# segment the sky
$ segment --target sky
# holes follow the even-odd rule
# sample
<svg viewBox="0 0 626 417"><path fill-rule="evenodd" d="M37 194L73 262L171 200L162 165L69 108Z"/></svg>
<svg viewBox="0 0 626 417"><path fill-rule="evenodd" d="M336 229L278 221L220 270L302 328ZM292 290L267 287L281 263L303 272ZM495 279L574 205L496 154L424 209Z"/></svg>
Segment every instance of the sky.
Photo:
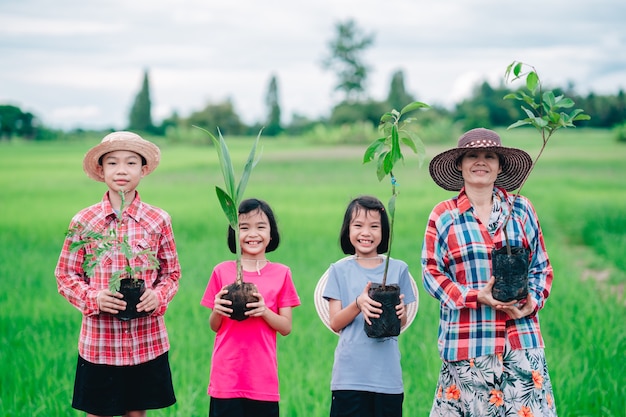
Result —
<svg viewBox="0 0 626 417"><path fill-rule="evenodd" d="M243 121L249 124L266 120L265 98L271 77L276 75L283 123L289 123L293 113L313 119L330 115L330 109L343 97L333 89L338 81L334 72L323 68L322 61L330 55L328 43L336 37L336 24L352 19L364 34L374 35L374 42L361 57L370 70L365 87L369 97L381 101L387 96L393 72L402 70L407 91L421 102L449 107L468 96L476 84L486 81L495 86L504 81L505 68L514 60L533 65L547 88L574 86L576 93L616 94L626 87L626 5L623 0L523 0L430 0L318 0L305 2L281 0L240 0L231 2L210 0L0 0L0 104L13 104L36 115L48 128L125 129L129 111L141 86L145 70L149 75L153 119L157 124L174 112L184 118L208 105L230 100Z"/></svg>

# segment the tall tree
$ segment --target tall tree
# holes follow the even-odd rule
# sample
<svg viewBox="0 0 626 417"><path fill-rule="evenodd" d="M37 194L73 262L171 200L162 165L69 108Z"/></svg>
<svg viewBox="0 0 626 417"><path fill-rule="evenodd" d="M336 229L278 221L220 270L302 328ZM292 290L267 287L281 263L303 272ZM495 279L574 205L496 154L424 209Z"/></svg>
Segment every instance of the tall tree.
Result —
<svg viewBox="0 0 626 417"><path fill-rule="evenodd" d="M407 92L405 88L404 78L404 74L402 70L398 70L393 73L388 96L387 101L390 107L399 111L405 106L415 100L412 95Z"/></svg>
<svg viewBox="0 0 626 417"><path fill-rule="evenodd" d="M154 127L151 115L151 105L148 70L145 70L141 89L137 95L129 114L129 130L136 130L149 132L154 131Z"/></svg>
<svg viewBox="0 0 626 417"><path fill-rule="evenodd" d="M281 113L279 101L278 84L276 75L272 75L269 85L265 101L267 108L268 114L264 133L269 136L276 136L282 131L281 120Z"/></svg>
<svg viewBox="0 0 626 417"><path fill-rule="evenodd" d="M362 61L362 54L374 41L374 34L364 34L351 18L344 22L340 22L336 24L336 37L328 43L329 51L329 56L322 61L323 68L332 70L336 72L338 80L335 90L345 93L345 101L358 101L362 96L365 91L366 80L369 72L369 67Z"/></svg>

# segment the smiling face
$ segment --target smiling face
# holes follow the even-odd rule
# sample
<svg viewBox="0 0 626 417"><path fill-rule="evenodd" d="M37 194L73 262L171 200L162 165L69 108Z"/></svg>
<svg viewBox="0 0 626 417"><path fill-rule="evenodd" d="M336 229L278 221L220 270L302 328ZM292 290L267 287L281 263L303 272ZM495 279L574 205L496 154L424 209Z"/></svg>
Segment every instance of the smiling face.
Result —
<svg viewBox="0 0 626 417"><path fill-rule="evenodd" d="M483 187L493 187L497 178L498 174L502 171L499 158L496 152L479 150L470 150L463 155L458 167L461 172L466 187L478 188Z"/></svg>
<svg viewBox="0 0 626 417"><path fill-rule="evenodd" d="M271 231L269 219L265 213L260 208L250 212L239 214L239 241L243 256L249 259L265 259L266 249L270 242L271 238Z"/></svg>
<svg viewBox="0 0 626 417"><path fill-rule="evenodd" d="M102 162L99 168L106 183L110 191L116 194L121 190L128 192L135 190L141 179L145 174L147 170L147 166L142 164L142 159L140 155L131 151L120 150L107 153L102 158Z"/></svg>
<svg viewBox="0 0 626 417"><path fill-rule="evenodd" d="M382 234L381 217L379 212L375 210L367 210L362 208L358 210L354 210L349 227L349 239L355 249L355 255L358 257L368 258L377 256L377 249L382 239Z"/></svg>

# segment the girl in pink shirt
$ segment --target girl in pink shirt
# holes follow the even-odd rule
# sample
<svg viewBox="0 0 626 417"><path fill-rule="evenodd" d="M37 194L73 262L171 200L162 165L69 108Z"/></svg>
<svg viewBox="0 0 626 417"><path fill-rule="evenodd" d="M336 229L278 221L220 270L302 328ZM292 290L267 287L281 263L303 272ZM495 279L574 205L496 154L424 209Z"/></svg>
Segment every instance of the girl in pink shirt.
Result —
<svg viewBox="0 0 626 417"><path fill-rule="evenodd" d="M239 243L242 250L242 262L244 273L244 282L254 283L258 287L257 302L247 304L247 319L239 321L230 318L231 313L230 302L221 297L228 291L224 288L233 283L236 276L236 261L226 261L215 266L201 302L203 306L212 309L209 321L212 330L216 332L208 390L210 401L209 417L279 417L279 389L276 347L276 332L286 337L292 330L292 308L300 305L300 300L293 283L290 270L287 266L269 261L265 255L278 247L280 238L273 212L266 202L256 199L243 200L238 209L239 217ZM229 227L228 243L231 252L236 253L234 230Z"/></svg>

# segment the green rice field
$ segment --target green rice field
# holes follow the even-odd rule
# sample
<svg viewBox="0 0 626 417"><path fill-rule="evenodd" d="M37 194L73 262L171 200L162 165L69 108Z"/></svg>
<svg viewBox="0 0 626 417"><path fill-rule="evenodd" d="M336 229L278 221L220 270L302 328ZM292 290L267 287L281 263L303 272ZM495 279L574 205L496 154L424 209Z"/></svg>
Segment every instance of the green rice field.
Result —
<svg viewBox="0 0 626 417"><path fill-rule="evenodd" d="M555 274L552 293L540 315L558 414L567 417L626 417L626 296L626 145L614 142L609 131L572 129L556 133L522 192L532 200L539 215ZM0 142L0 417L81 416L71 404L81 314L57 293L54 270L70 218L79 210L100 200L106 187L88 178L82 171L82 155L101 138L79 142ZM344 210L350 199L361 194L372 194L387 202L391 190L387 182L378 183L374 166L360 163L366 145L338 146L316 145L294 138L261 138L262 156L249 182L247 196L267 200L275 211L281 235L281 246L267 258L290 266L303 305L293 311L293 333L278 338L282 417L321 417L329 414L331 369L337 337L323 326L314 309L313 292L318 279L332 262L344 256L337 240ZM172 346L169 353L178 403L167 409L148 412L150 416L207 416L209 399L206 393L214 334L208 326L209 311L199 303L214 264L232 257L226 245L226 222L213 188L223 182L214 148L208 146L172 145L156 140L162 151L162 163L154 173L143 179L139 189L142 199L171 213L183 275L179 291L165 315ZM399 186L393 256L407 261L420 290L418 317L400 337L405 388L404 416L428 416L440 365L436 345L439 304L424 291L421 284L420 251L427 215L436 203L453 195L435 186L425 165L419 168L416 156L406 153L406 163L395 171ZM540 146L535 131L520 129L511 132L501 131L505 145L520 147L535 156ZM253 139L227 139L239 175ZM427 160L455 143L431 145L426 140Z"/></svg>

